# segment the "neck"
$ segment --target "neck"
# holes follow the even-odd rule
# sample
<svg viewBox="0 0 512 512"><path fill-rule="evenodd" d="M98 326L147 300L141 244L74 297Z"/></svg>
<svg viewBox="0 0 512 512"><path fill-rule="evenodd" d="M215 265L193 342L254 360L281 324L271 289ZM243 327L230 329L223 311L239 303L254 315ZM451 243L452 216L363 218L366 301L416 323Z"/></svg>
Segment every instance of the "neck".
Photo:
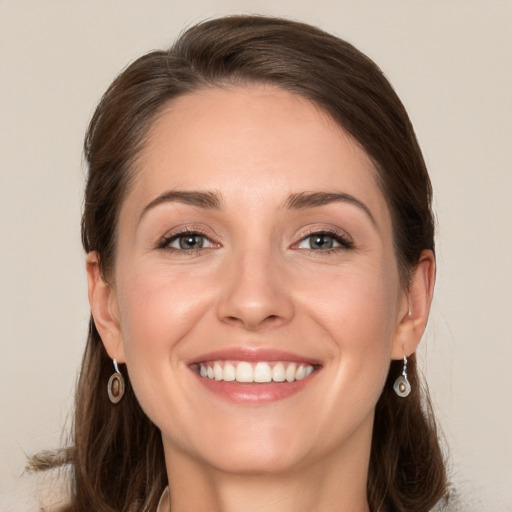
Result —
<svg viewBox="0 0 512 512"><path fill-rule="evenodd" d="M360 450L354 450L350 453L332 453L318 461L305 464L290 471L246 474L226 472L207 465L176 450L166 451L167 466L172 512L195 512L199 510L210 512L272 512L278 510L282 512L369 512L366 490L368 472L369 450L365 449L363 454Z"/></svg>

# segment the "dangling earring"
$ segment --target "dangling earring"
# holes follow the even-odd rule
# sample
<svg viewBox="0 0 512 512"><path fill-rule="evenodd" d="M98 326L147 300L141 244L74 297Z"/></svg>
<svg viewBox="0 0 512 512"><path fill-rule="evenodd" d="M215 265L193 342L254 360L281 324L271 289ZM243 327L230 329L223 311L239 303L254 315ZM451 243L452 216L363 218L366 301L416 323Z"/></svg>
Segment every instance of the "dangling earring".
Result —
<svg viewBox="0 0 512 512"><path fill-rule="evenodd" d="M402 373L396 380L394 384L393 388L395 392L399 397L404 398L410 394L411 390L411 386L408 380L407 375L407 358L404 354L403 363L403 368Z"/></svg>
<svg viewBox="0 0 512 512"><path fill-rule="evenodd" d="M110 401L114 404L118 403L122 398L124 394L125 388L125 384L124 379L122 375L119 370L116 358L114 358L113 363L115 371L111 376L108 382L107 390Z"/></svg>

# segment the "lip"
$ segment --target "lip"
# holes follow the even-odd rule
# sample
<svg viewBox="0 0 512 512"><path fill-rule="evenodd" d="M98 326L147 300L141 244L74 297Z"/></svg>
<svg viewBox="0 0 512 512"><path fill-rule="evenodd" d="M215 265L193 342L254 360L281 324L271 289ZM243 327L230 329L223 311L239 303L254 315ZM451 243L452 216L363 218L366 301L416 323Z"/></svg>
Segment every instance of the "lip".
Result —
<svg viewBox="0 0 512 512"><path fill-rule="evenodd" d="M206 353L194 358L186 363L190 365L218 360L225 360L255 362L264 361L271 362L284 361L308 364L315 366L321 366L321 362L318 359L299 355L288 351L263 348L257 348L242 347L238 348L223 349Z"/></svg>
<svg viewBox="0 0 512 512"><path fill-rule="evenodd" d="M263 405L285 399L298 393L311 383L322 368L321 362L317 359L303 356L291 352L264 348L253 348L241 347L214 351L203 354L189 361L188 366L195 378L211 393L231 403L243 405ZM218 381L201 377L194 369L199 364L217 360L257 362L273 362L284 361L312 365L316 368L313 373L304 379L291 382L249 383Z"/></svg>

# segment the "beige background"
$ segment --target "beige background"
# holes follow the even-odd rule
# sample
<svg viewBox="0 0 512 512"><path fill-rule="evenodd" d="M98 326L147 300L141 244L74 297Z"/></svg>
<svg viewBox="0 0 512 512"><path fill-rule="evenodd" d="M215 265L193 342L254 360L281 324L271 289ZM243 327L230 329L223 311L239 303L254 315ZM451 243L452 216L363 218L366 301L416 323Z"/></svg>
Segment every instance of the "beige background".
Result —
<svg viewBox="0 0 512 512"><path fill-rule="evenodd" d="M438 218L438 285L430 324L421 352L438 416L451 450L452 477L465 499L467 510L502 512L512 510L512 336L510 326L512 311L512 54L512 2L495 0L379 1L320 0L222 1L35 0L0 0L0 346L0 511L5 512L34 510L36 479L22 475L26 454L58 446L71 402L73 386L85 338L88 315L83 258L78 234L83 180L81 157L82 137L93 108L107 85L126 63L146 51L168 45L182 28L206 17L234 12L254 12L284 15L311 22L344 37L374 58L388 75L408 109L422 145L436 191L435 206Z"/></svg>

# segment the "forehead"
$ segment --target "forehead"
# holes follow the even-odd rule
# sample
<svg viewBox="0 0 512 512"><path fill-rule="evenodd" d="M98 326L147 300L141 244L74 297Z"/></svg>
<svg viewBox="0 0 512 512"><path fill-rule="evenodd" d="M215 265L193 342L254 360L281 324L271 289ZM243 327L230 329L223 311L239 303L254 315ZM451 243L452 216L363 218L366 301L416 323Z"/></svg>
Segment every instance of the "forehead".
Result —
<svg viewBox="0 0 512 512"><path fill-rule="evenodd" d="M387 208L376 179L377 173L369 157L356 141L327 114L310 101L274 86L253 85L241 87L211 88L182 96L170 102L160 113L151 126L139 157L134 180L126 202L149 202L165 189L204 190L219 191L221 196L232 196L261 205L263 198L271 198L306 191L338 191L352 194L373 205L377 216L387 216Z"/></svg>

